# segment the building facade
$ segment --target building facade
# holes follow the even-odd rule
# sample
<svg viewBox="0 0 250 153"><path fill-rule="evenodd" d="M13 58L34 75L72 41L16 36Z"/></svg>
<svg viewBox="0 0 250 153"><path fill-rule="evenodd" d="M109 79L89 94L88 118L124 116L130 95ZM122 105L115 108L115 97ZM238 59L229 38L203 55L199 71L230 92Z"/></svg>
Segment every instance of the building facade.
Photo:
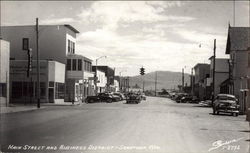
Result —
<svg viewBox="0 0 250 153"><path fill-rule="evenodd" d="M106 91L107 81L107 77L105 76L105 72L101 71L102 70L97 69L96 74L97 72L97 91L98 93L102 93Z"/></svg>
<svg viewBox="0 0 250 153"><path fill-rule="evenodd" d="M92 81L88 78L93 78L91 67L92 60L80 55L75 54L76 50L76 35L80 32L70 25L39 25L38 31L39 43L40 60L49 60L58 62L66 65L63 76L65 84L64 91L65 93L64 98L66 102L78 101L82 99L88 95L92 95ZM33 50L32 55L34 60L37 57L36 52L36 26L2 26L1 29L1 37L11 42L11 46L10 57L13 60L26 60L28 59L26 50L23 50L23 44L24 40L28 41L28 46Z"/></svg>
<svg viewBox="0 0 250 153"><path fill-rule="evenodd" d="M109 93L110 92L114 91L114 79L115 73L114 69L111 68L107 66L92 66L93 71L95 72L97 67L98 70L100 70L104 72L107 79L106 89Z"/></svg>
<svg viewBox="0 0 250 153"><path fill-rule="evenodd" d="M226 89L222 90L221 88L221 84L229 78L229 59L223 58L215 58L215 71L214 68L213 64L214 62L214 58L213 56L208 59L211 61L210 66L210 79L212 80L210 85L212 86L213 84L213 77L212 79L213 73L215 74L214 77L215 77L214 82L214 91L213 91L215 96L219 94L220 93L228 93L229 89Z"/></svg>
<svg viewBox="0 0 250 153"><path fill-rule="evenodd" d="M210 76L210 65L208 64L204 64L198 63L198 64L194 66L194 71L195 73L194 78L195 76L194 83L194 95L198 97L201 100L209 99L210 97L210 88L211 87L207 86L207 78L211 77Z"/></svg>
<svg viewBox="0 0 250 153"><path fill-rule="evenodd" d="M230 55L229 67L230 65L229 72L230 73L228 82L230 89L230 93L235 95L239 100L240 107L240 111L244 114L247 108L250 107L249 89L250 85L250 27L231 27L229 26L228 30L228 34L226 48L226 54Z"/></svg>
<svg viewBox="0 0 250 153"><path fill-rule="evenodd" d="M87 96L95 94L94 93L94 82L93 77L94 79L94 74L92 71L92 60L85 57L81 55L71 54L70 53L67 57L67 61L66 88L66 92L65 101L83 101Z"/></svg>
<svg viewBox="0 0 250 153"><path fill-rule="evenodd" d="M32 62L32 70L29 77L27 75L27 60L11 60L10 63L10 98L10 102L13 103L34 103L36 100L37 95L36 97L37 91L36 93L37 79L37 75L36 70L37 66L35 61ZM61 63L54 61L45 60L41 60L40 63L40 94L41 102L58 103L63 103L64 101L65 71L65 65Z"/></svg>
<svg viewBox="0 0 250 153"><path fill-rule="evenodd" d="M9 42L0 39L0 106L8 106L9 102L9 60L10 46Z"/></svg>
<svg viewBox="0 0 250 153"><path fill-rule="evenodd" d="M73 27L69 25L39 25L39 43L40 59L47 60L47 59L57 61L66 65L67 57L68 54L75 54L75 50L76 36L79 32ZM10 42L10 58L18 60L23 60L27 59L27 52L21 49L23 48L22 43L24 39L28 39L29 43L29 48L33 49L33 58L36 59L36 29L35 25L33 26L1 26L1 37L6 40Z"/></svg>

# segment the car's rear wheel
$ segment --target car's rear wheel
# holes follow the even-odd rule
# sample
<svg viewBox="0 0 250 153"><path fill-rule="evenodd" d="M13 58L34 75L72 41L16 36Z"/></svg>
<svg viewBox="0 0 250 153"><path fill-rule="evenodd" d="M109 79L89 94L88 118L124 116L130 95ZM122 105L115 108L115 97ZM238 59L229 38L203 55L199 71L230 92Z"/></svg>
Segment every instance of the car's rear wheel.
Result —
<svg viewBox="0 0 250 153"><path fill-rule="evenodd" d="M95 100L91 99L90 98L89 103L93 103L94 101Z"/></svg>
<svg viewBox="0 0 250 153"><path fill-rule="evenodd" d="M238 113L232 113L233 116L236 117L238 116Z"/></svg>

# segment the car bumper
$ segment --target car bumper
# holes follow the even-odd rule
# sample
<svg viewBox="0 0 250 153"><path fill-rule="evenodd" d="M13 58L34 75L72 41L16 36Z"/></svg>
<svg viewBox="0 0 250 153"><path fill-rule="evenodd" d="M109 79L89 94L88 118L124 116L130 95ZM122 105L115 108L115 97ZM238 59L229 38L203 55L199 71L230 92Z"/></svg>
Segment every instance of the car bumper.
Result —
<svg viewBox="0 0 250 153"><path fill-rule="evenodd" d="M236 108L218 108L217 111L219 112L232 113L239 113L239 110Z"/></svg>

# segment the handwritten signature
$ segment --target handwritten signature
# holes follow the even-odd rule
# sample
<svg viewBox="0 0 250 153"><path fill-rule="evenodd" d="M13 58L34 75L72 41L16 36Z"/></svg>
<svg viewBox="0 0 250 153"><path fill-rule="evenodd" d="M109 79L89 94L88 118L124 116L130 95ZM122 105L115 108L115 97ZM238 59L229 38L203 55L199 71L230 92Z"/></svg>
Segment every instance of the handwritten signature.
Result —
<svg viewBox="0 0 250 153"><path fill-rule="evenodd" d="M226 145L230 145L229 144L237 142L244 138L243 136L242 138L234 139L228 141L224 141L224 142L221 140L216 141L212 143L213 148L212 146L208 151L210 152L211 151L219 148Z"/></svg>

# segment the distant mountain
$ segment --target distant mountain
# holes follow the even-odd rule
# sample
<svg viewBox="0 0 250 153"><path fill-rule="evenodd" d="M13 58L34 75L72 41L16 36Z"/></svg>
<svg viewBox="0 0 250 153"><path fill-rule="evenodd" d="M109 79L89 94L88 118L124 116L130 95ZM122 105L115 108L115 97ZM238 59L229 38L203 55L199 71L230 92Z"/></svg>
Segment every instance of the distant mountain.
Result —
<svg viewBox="0 0 250 153"><path fill-rule="evenodd" d="M180 72L162 71L157 71L157 90L159 90L159 91L164 88L165 89L178 89L178 85L181 85L182 83L182 73ZM150 72L152 73L148 73L143 76L140 75L136 76L130 77L130 86L132 86L132 87L137 85L142 88L142 77L144 77L145 86L145 90L154 90L155 88L155 84L156 72ZM188 86L190 83L190 78L189 74L184 73L184 81Z"/></svg>

